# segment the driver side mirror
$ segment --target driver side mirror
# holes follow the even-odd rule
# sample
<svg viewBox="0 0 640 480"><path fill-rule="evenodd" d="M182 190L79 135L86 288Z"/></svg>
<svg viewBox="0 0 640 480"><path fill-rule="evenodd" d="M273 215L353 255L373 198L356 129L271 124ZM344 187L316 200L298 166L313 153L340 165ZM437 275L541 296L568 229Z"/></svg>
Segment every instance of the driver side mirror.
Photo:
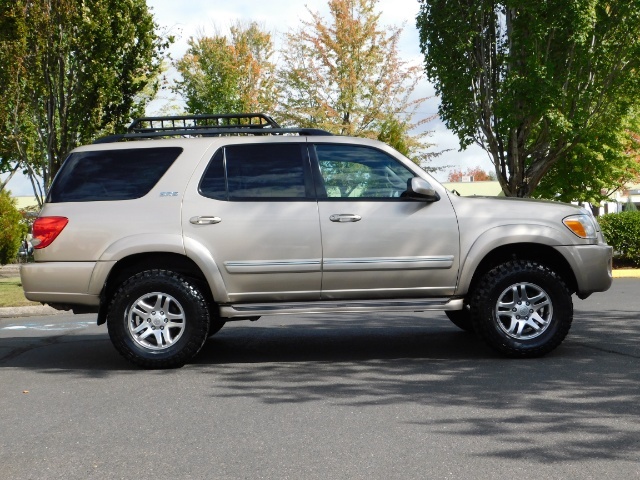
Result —
<svg viewBox="0 0 640 480"><path fill-rule="evenodd" d="M427 181L419 177L413 177L408 180L406 193L404 191L403 197L414 200L429 202L435 202L440 200L440 196Z"/></svg>

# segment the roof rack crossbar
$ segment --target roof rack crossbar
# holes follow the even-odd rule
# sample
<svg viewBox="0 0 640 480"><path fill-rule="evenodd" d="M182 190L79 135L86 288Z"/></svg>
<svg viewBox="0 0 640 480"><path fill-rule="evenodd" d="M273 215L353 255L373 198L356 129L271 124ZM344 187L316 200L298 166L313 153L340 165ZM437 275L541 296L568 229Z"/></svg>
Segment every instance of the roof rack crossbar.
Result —
<svg viewBox="0 0 640 480"><path fill-rule="evenodd" d="M100 138L93 142L94 144L111 143L126 139L138 139L162 137L172 137L181 136L185 137L194 136L199 136L203 137L210 136L237 135L241 136L254 135L282 135L291 134L305 136L329 136L333 134L324 130L311 128L269 128L259 129L235 128L212 128L210 129L187 130L181 131L145 131L132 133L112 135Z"/></svg>
<svg viewBox="0 0 640 480"><path fill-rule="evenodd" d="M237 114L217 114L195 115L168 116L146 117L135 119L127 130L128 134L138 133L159 132L177 132L193 132L199 130L209 130L218 128L223 129L231 128L240 129L277 129L281 126L270 117L263 113L241 113Z"/></svg>
<svg viewBox="0 0 640 480"><path fill-rule="evenodd" d="M215 114L147 117L135 119L128 128L126 133L106 136L98 139L92 143L96 144L117 142L126 139L137 139L163 137L179 137L235 135L278 135L293 134L309 136L324 136L332 134L324 130L312 128L283 128L269 116L263 113L240 113L236 114Z"/></svg>

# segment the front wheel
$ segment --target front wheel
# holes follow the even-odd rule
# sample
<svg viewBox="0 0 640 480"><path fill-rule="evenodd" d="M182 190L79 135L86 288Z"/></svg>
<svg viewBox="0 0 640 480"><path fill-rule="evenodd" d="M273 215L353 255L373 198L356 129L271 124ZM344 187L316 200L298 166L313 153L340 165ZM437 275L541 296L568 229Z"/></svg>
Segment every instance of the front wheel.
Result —
<svg viewBox="0 0 640 480"><path fill-rule="evenodd" d="M507 356L520 358L541 356L553 350L564 340L570 329L573 317L573 309L571 294L562 279L554 272L547 267L535 262L518 260L506 262L489 271L476 285L470 300L472 322L477 333L488 345Z"/></svg>
<svg viewBox="0 0 640 480"><path fill-rule="evenodd" d="M183 277L173 272L162 270L149 270L137 274L125 281L116 292L110 304L107 320L109 335L116 349L128 360L137 365L147 368L173 368L182 366L199 352L208 336L209 328L209 314L208 305L204 297L195 285Z"/></svg>

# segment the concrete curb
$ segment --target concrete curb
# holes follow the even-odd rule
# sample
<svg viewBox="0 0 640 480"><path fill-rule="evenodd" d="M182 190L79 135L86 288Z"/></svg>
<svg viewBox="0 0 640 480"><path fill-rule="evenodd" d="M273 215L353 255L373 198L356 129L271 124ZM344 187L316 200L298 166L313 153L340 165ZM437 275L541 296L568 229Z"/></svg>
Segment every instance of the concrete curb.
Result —
<svg viewBox="0 0 640 480"><path fill-rule="evenodd" d="M618 270L613 270L613 278L640 278L640 269L616 269Z"/></svg>
<svg viewBox="0 0 640 480"><path fill-rule="evenodd" d="M46 316L62 314L68 312L57 310L47 305L32 305L34 306L12 307L0 307L0 320L4 318L12 318L32 316Z"/></svg>

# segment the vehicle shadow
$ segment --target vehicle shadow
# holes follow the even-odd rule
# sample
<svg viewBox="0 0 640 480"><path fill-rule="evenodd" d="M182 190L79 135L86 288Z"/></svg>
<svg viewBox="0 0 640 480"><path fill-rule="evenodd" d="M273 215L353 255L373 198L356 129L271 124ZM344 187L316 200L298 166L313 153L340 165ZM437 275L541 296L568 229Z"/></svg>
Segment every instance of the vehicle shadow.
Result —
<svg viewBox="0 0 640 480"><path fill-rule="evenodd" d="M210 398L212 409L221 400L246 399L265 404L314 404L341 406L375 414L376 409L406 406L416 415L405 423L429 433L452 436L487 438L491 443L475 455L494 458L525 459L545 463L603 459L638 462L640 384L640 330L635 313L611 310L604 313L577 312L571 336L555 351L540 359L514 360L498 357L473 335L460 331L440 315L406 315L358 317L338 316L330 319L310 316L299 322L284 322L272 317L256 324L241 322L228 325L207 341L201 353L183 369L149 372L132 367L112 349L105 329L44 338L0 338L0 368L33 369L45 373L90 378L124 375L162 375L182 382L197 375L200 392ZM438 415L424 415L437 409Z"/></svg>

